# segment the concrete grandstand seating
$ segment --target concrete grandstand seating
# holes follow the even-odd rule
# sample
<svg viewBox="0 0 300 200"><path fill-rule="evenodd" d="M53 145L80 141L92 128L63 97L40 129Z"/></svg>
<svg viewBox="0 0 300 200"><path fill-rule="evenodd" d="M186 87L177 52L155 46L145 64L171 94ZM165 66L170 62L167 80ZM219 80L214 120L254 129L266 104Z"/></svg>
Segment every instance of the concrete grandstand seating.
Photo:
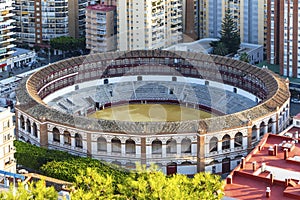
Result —
<svg viewBox="0 0 300 200"><path fill-rule="evenodd" d="M79 110L91 108L91 102L99 102L100 105L104 105L110 103L115 103L136 100L152 100L165 101L170 100L177 101L184 105L188 103L190 105L201 105L208 108L211 108L225 114L230 114L247 109L256 105L256 102L238 94L218 88L192 83L188 83L156 81L135 81L133 82L122 82L111 84L100 85L74 91L62 98L56 99L57 105L52 107L60 107L59 109L69 113L71 109L75 113ZM85 98L91 98L88 100Z"/></svg>

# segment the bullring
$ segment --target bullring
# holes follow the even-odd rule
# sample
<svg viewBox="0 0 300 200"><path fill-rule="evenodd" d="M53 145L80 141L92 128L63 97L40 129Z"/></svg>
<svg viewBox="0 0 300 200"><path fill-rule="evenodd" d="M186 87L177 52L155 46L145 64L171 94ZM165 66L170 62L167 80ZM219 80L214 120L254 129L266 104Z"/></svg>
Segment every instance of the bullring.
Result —
<svg viewBox="0 0 300 200"><path fill-rule="evenodd" d="M66 151L76 155L87 156L106 161L130 168L134 167L136 162L148 165L154 163L167 173L177 172L187 174L193 174L199 171L211 171L215 173L226 173L233 169L239 162L241 157L246 155L258 142L263 135L268 132L276 134L285 128L289 122L289 98L288 81L280 78L267 69L261 69L246 63L228 58L189 52L174 52L158 50L140 50L136 51L105 53L76 57L53 63L35 73L21 83L17 91L16 122L16 134L18 139L39 146ZM195 120L142 122L95 119L85 117L88 113L122 104L134 103L171 103L215 113L215 117ZM68 94L79 90L81 94L95 86L96 93L101 95L92 97L88 95L78 99L67 98ZM48 103L61 96L66 97L54 106ZM80 105L77 109L68 109L68 105ZM246 101L254 104L250 106L242 103ZM126 92L126 88L131 88L130 92ZM154 92L148 93L149 88ZM219 97L220 92L225 95Z"/></svg>

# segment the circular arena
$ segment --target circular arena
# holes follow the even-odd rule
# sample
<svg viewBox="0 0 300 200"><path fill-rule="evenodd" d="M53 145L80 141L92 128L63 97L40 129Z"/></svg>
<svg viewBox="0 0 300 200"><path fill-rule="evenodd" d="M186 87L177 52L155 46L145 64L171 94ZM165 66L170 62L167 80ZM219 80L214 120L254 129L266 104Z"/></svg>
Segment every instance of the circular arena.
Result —
<svg viewBox="0 0 300 200"><path fill-rule="evenodd" d="M71 58L51 64L36 72L27 79L22 81L17 91L16 120L16 134L18 139L39 146L66 151L79 156L88 156L130 168L134 168L136 163L149 165L153 163L157 165L167 174L175 173L192 174L201 171L209 171L222 174L231 171L240 161L241 157L246 156L266 133L271 133L275 134L283 130L289 123L289 106L290 94L288 88L288 80L284 80L265 68L261 69L246 63L228 58L189 52L178 52L158 50L140 50L136 51L95 54ZM107 119L100 115L109 109L110 115ZM137 117L133 117L129 112L134 109L138 112ZM141 113L148 113L147 119L142 121ZM197 114L185 113L185 109L192 109ZM208 114L205 118L202 113ZM168 117L177 115L177 118Z"/></svg>

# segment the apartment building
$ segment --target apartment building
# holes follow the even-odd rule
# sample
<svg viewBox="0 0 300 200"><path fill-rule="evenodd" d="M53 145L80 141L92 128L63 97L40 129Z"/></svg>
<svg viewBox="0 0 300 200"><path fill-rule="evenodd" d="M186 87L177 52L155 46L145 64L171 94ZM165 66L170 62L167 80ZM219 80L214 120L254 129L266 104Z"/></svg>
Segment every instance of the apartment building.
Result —
<svg viewBox="0 0 300 200"><path fill-rule="evenodd" d="M269 63L274 64L279 64L280 68L280 74L289 77L300 78L300 50L299 52L300 44L300 11L299 13L300 6L300 2L297 0L291 1L269 0L268 3L268 17L267 54L267 59Z"/></svg>
<svg viewBox="0 0 300 200"><path fill-rule="evenodd" d="M13 1L11 0L0 0L0 69L1 71L7 67L7 59L11 57L11 55L15 52L12 48L16 46L11 42L15 41L15 40L12 36L15 34L12 30L14 27L13 23L15 22L12 18L14 14L12 12L13 9L12 5Z"/></svg>
<svg viewBox="0 0 300 200"><path fill-rule="evenodd" d="M117 40L118 46L118 50L154 49L160 49L182 41L183 23L183 0L151 0L143 1L135 0L131 1L123 0L119 0L117 3L117 29L118 35Z"/></svg>
<svg viewBox="0 0 300 200"><path fill-rule="evenodd" d="M11 172L15 173L16 171L16 162L14 157L15 149L13 145L14 137L14 130L13 119L14 113L10 113L10 108L6 108L0 107L0 170L8 171Z"/></svg>
<svg viewBox="0 0 300 200"><path fill-rule="evenodd" d="M45 1L41 0L15 0L15 5L14 3L15 11L16 29L17 37L17 41L21 44L26 44L32 47L36 45L43 47L48 45L51 38L70 35L70 36L75 37L84 36L84 23L85 13L84 9L88 2L84 0L49 0Z"/></svg>
<svg viewBox="0 0 300 200"><path fill-rule="evenodd" d="M240 32L241 42L259 44L264 45L266 42L266 32L267 22L266 18L267 10L267 0L260 1L258 0L202 0L199 6L200 12L199 18L200 24L199 37L202 38L206 37L215 38L220 36L219 33L221 29L221 24L228 8L230 12L235 21Z"/></svg>
<svg viewBox="0 0 300 200"><path fill-rule="evenodd" d="M86 48L91 50L91 53L104 52L116 50L117 45L116 40L117 27L116 16L116 7L112 5L108 6L103 4L94 4L96 5L91 5L86 8Z"/></svg>
<svg viewBox="0 0 300 200"><path fill-rule="evenodd" d="M189 39L196 40L199 36L199 0L184 0L183 3L183 8L184 12L183 17L183 31L185 35L185 41L191 41L187 39Z"/></svg>

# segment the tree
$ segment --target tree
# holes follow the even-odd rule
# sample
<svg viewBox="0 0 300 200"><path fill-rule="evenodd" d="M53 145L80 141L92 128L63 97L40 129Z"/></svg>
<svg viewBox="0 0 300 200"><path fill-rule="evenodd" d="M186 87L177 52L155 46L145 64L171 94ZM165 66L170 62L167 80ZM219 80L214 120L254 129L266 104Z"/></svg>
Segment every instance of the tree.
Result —
<svg viewBox="0 0 300 200"><path fill-rule="evenodd" d="M214 47L213 52L214 54L224 56L228 54L228 50L223 42L218 42L216 46Z"/></svg>
<svg viewBox="0 0 300 200"><path fill-rule="evenodd" d="M240 36L239 31L235 22L234 21L229 9L227 9L227 11L225 14L225 16L222 22L220 34L221 36L220 40L228 50L228 53L233 53L235 54L239 48L240 44Z"/></svg>
<svg viewBox="0 0 300 200"><path fill-rule="evenodd" d="M85 48L85 38L82 38L76 39L69 36L60 36L62 37L52 38L50 41L50 45L52 49L54 49L61 50L65 56L65 52L70 52L78 50L84 50Z"/></svg>
<svg viewBox="0 0 300 200"><path fill-rule="evenodd" d="M222 55L222 56L233 53L234 54L236 53L240 46L240 35L237 27L235 22L234 21L230 12L228 8L225 14L225 16L222 22L220 34L220 40L211 42L210 44L213 48L213 54Z"/></svg>
<svg viewBox="0 0 300 200"><path fill-rule="evenodd" d="M250 62L249 59L249 55L245 52L243 52L240 56L240 60L248 63Z"/></svg>
<svg viewBox="0 0 300 200"><path fill-rule="evenodd" d="M55 191L54 187L46 187L45 181L43 180L39 180L41 181L29 183L28 187L24 184L21 183L16 189L12 186L11 186L9 191L4 191L0 193L0 199L7 200L22 200L26 199L45 200L57 200L59 194Z"/></svg>

